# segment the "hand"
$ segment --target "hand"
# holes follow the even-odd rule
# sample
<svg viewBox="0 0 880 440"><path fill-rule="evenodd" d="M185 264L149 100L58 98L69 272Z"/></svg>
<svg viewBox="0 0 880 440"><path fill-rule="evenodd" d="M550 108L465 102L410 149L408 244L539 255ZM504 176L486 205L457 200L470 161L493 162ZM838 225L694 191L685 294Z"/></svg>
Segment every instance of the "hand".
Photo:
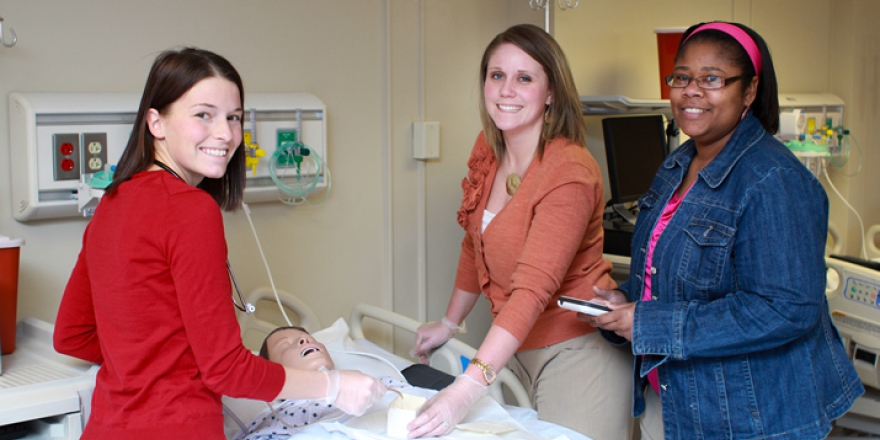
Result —
<svg viewBox="0 0 880 440"><path fill-rule="evenodd" d="M375 378L356 371L346 370L321 370L328 379L327 395L326 399L328 404L332 404L344 412L357 416L361 416L387 392L387 388Z"/></svg>
<svg viewBox="0 0 880 440"><path fill-rule="evenodd" d="M601 289L594 286L593 290L596 295L591 301L604 305L612 309L612 311L598 316L594 316L578 313L578 319L588 323L594 327L613 332L618 335L632 342L632 329L634 314L635 303L630 303L622 292L618 290L611 290Z"/></svg>
<svg viewBox="0 0 880 440"><path fill-rule="evenodd" d="M436 437L450 433L455 427L467 414L476 401L488 392L488 387L478 382L466 374L462 374L450 385L442 390L425 403L414 420L407 425L409 432L408 438L412 439L428 436Z"/></svg>
<svg viewBox="0 0 880 440"><path fill-rule="evenodd" d="M614 289L603 289L593 286L593 291L595 296L591 301L604 305L612 309L625 305L630 302L628 300L622 291Z"/></svg>
<svg viewBox="0 0 880 440"><path fill-rule="evenodd" d="M417 358L422 364L428 364L428 354L438 347L442 345L452 338L458 328L444 317L441 321L426 323L418 327L414 347L410 353L411 356Z"/></svg>

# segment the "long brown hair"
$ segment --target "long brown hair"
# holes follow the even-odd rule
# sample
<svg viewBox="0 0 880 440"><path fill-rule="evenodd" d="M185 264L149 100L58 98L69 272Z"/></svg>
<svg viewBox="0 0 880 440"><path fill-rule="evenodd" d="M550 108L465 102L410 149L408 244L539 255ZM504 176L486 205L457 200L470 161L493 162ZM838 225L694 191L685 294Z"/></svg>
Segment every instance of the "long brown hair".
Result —
<svg viewBox="0 0 880 440"><path fill-rule="evenodd" d="M148 128L146 116L151 107L163 115L169 107L197 83L206 78L221 77L233 82L238 88L242 105L244 105L244 95L243 84L240 76L231 63L221 56L209 51L190 47L179 50L164 51L156 58L148 76L132 132L127 145L116 167L112 183L105 190L109 194L137 173L148 169L153 166L155 155L155 138ZM219 178L204 178L197 187L209 193L224 211L233 211L241 207L246 180L244 148L240 144L229 163L225 174Z"/></svg>
<svg viewBox="0 0 880 440"><path fill-rule="evenodd" d="M480 111L483 129L488 143L499 160L504 156L506 148L501 130L497 127L488 112L485 102L485 85L489 59L498 47L505 43L513 44L522 50L542 66L548 79L548 87L552 97L551 102L545 110L545 122L536 152L538 158L542 159L545 142L561 136L586 147L586 129L584 124L580 99L565 54L555 40L541 28L530 24L520 24L512 27L497 35L485 49L480 66Z"/></svg>

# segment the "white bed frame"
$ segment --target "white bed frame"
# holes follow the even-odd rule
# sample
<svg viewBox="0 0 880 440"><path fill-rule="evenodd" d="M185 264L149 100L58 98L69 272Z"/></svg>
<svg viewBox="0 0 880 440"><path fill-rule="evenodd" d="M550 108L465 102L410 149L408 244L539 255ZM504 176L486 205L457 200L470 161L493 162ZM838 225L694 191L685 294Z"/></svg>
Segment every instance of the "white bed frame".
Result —
<svg viewBox="0 0 880 440"><path fill-rule="evenodd" d="M370 318L406 331L415 335L420 322L389 310L366 304L359 304L352 311L348 322L351 339L366 339L363 329L363 318ZM435 351L431 357L429 365L454 376L462 374L461 356L470 359L475 356L477 350L454 337ZM497 380L489 389L490 395L500 403L530 408L530 398L519 380L512 371L505 367L498 372ZM242 329L242 337L247 348L257 351L261 342L273 329L287 324L281 317L278 322L266 320L264 314L259 312L249 315L239 314L239 323ZM311 308L293 294L282 290L278 290L279 297L283 305L299 318L299 325L312 333L322 328L319 320ZM247 301L255 306L262 300L276 301L272 288L264 286L256 289L248 294Z"/></svg>
<svg viewBox="0 0 880 440"><path fill-rule="evenodd" d="M386 309L366 304L358 304L352 311L349 319L350 335L353 339L361 339L365 338L362 326L363 318L371 318L386 323L415 334L421 323L415 320ZM439 348L432 354L429 365L455 376L462 374L462 365L459 359L463 356L471 360L476 354L476 349L457 339L453 338ZM519 380L513 372L505 367L498 372L496 381L490 386L489 393L496 401L523 407L531 407L529 396ZM505 388L512 397L512 401L508 402L504 395Z"/></svg>
<svg viewBox="0 0 880 440"><path fill-rule="evenodd" d="M876 246L875 241L875 237L880 234L880 224L875 224L870 227L866 233L866 237L865 238L866 242L867 256L868 259L880 260L880 249Z"/></svg>

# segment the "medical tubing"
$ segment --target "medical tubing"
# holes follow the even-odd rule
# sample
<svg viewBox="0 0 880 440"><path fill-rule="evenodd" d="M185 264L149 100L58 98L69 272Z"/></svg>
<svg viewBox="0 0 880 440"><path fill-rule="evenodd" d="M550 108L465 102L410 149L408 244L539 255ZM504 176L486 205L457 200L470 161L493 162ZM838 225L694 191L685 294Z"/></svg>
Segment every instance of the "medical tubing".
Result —
<svg viewBox="0 0 880 440"><path fill-rule="evenodd" d="M234 413L231 409L230 410L226 404L222 404L222 408L224 413L228 416L237 424L240 429L242 434L247 435L248 431L246 426ZM270 404L270 408L272 408ZM268 401L267 404L268 406ZM273 411L274 413L274 408Z"/></svg>
<svg viewBox="0 0 880 440"><path fill-rule="evenodd" d="M290 145L275 150L269 162L269 174L281 193L289 197L285 199L279 196L280 200L287 204L297 205L302 203L313 204L322 203L328 195L332 186L330 173L323 159L315 150L299 142L295 142ZM301 172L301 165L284 166L285 172L279 177L278 169L279 159L283 155L289 155L302 158L303 163L308 157L315 169L314 176L303 183L304 177ZM308 195L316 189L322 174L326 177L327 187L323 196L317 201L308 200ZM283 179L287 175L286 169L295 169L296 184L287 184ZM308 155L296 154L303 150L308 151Z"/></svg>
<svg viewBox="0 0 880 440"><path fill-rule="evenodd" d="M334 370L330 371L325 368L319 369L324 375L327 381L326 396L325 398L328 404L333 404L338 396L340 389L340 385L341 379L339 371Z"/></svg>
<svg viewBox="0 0 880 440"><path fill-rule="evenodd" d="M834 185L827 173L827 168L823 166L822 169L823 174L825 177L826 181L835 193L843 202L855 215L859 223L860 229L861 249L863 258L868 259L867 255L865 241L865 230L864 225L862 219L859 214L855 209L842 195L837 189Z"/></svg>
<svg viewBox="0 0 880 440"><path fill-rule="evenodd" d="M863 155L860 147L854 135L850 133L845 136L843 142L850 143L850 139L854 144L859 157L858 162L858 166L856 170L852 173L847 173L841 170L843 166L845 166L848 161L849 154L847 154L847 158L842 162L835 163L834 157L830 158L831 164L837 168L839 173L846 177L853 177L860 173L862 169L864 161Z"/></svg>
<svg viewBox="0 0 880 440"><path fill-rule="evenodd" d="M349 354L354 354L373 358L381 361L387 364L394 371L400 376L400 378L406 381L405 377L399 369L392 363L386 359L378 355L372 353L357 351L332 349L328 348L328 351L332 353L332 352Z"/></svg>
<svg viewBox="0 0 880 440"><path fill-rule="evenodd" d="M324 367L320 367L318 371L322 372L327 380L327 391L324 399L328 405L333 405L335 402L340 390L341 377L339 371L335 370L328 370ZM278 414L275 408L268 402L265 402L278 421L288 428L296 429L297 427L291 425L284 421L280 414ZM342 417L346 414L343 411L342 413L332 418L323 419L322 421L331 421Z"/></svg>
<svg viewBox="0 0 880 440"><path fill-rule="evenodd" d="M273 293L282 315L289 326L293 325L286 313L279 296L275 283L259 238L252 219L249 207L245 202L242 205L254 236L260 254L265 266Z"/></svg>
<svg viewBox="0 0 880 440"><path fill-rule="evenodd" d="M332 178L331 174L330 169L325 166L324 171L325 179L327 186L322 197L316 201L310 200L304 196L298 196L285 199L279 196L279 200L283 203L291 205L298 205L304 203L312 205L317 205L325 201L329 194L332 188Z"/></svg>

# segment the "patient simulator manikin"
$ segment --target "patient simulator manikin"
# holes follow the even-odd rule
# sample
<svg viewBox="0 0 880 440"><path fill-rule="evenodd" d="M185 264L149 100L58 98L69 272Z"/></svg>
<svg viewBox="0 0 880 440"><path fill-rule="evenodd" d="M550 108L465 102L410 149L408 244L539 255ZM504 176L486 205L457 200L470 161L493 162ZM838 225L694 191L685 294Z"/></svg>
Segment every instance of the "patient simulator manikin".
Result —
<svg viewBox="0 0 880 440"><path fill-rule="evenodd" d="M323 421L338 419L346 415L323 399L290 399L268 404L269 408L260 413L245 427L246 431L239 432L233 439L258 440L284 438L295 434L297 428L301 428ZM260 356L289 367L305 370L321 370L327 375L330 386L338 386L339 380L333 380L333 376L338 373L331 357L324 344L318 342L305 329L298 327L281 327L274 330L264 341L260 351ZM380 377L380 381L391 390L401 390L412 387L404 381L389 377Z"/></svg>

